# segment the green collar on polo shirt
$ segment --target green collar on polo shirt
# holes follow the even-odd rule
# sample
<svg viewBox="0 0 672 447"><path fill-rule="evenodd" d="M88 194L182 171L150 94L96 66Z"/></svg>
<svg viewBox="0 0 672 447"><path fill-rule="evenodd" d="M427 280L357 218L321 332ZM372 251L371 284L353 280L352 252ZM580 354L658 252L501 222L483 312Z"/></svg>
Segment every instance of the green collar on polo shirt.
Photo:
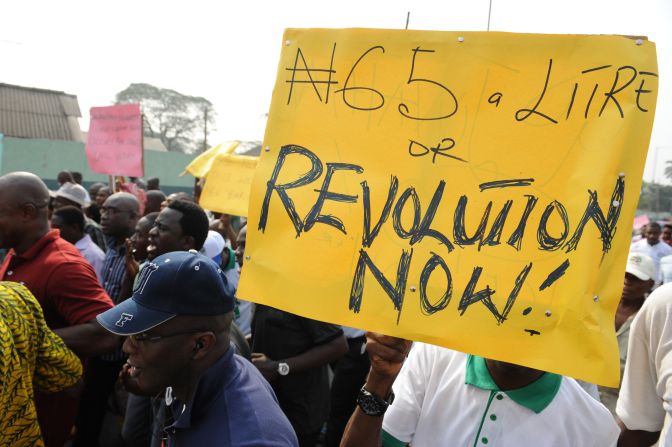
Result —
<svg viewBox="0 0 672 447"><path fill-rule="evenodd" d="M562 376L551 373L545 372L542 376L530 384L524 387L512 390L502 391L518 404L538 413L542 412L553 400L561 386ZM500 391L500 389L491 377L484 358L476 356L469 355L467 359L465 383L485 390Z"/></svg>

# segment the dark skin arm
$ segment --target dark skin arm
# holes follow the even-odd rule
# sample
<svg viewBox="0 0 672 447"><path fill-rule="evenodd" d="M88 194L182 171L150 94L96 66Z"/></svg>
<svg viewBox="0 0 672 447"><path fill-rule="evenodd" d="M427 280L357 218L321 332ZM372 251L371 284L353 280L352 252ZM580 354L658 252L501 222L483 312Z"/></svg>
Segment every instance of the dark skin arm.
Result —
<svg viewBox="0 0 672 447"><path fill-rule="evenodd" d="M369 354L371 365L370 371L364 386L366 390L382 398L387 398L392 390L392 386L412 345L410 341L369 332L366 334L367 340L366 349ZM345 429L340 446L345 447L372 447L381 445L381 433L383 417L375 417L364 414L357 406Z"/></svg>
<svg viewBox="0 0 672 447"><path fill-rule="evenodd" d="M125 297L130 297L132 294L133 284L135 277L139 271L140 264L133 258L133 244L130 238L127 238L125 242L126 248L124 258L125 272L127 273L123 276L120 292L120 296Z"/></svg>
<svg viewBox="0 0 672 447"><path fill-rule="evenodd" d="M635 447L650 446L659 441L660 431L654 432L650 432L642 430L629 430L620 419L616 419L621 431L617 446L620 447Z"/></svg>
<svg viewBox="0 0 672 447"><path fill-rule="evenodd" d="M54 330L54 332L62 338L67 346L77 354L83 357L88 357L102 355L111 352L121 344L121 338L107 331L94 319L88 322L82 324Z"/></svg>
<svg viewBox="0 0 672 447"><path fill-rule="evenodd" d="M297 356L285 359L274 360L269 358L264 353L252 353L252 362L269 382L276 380L279 375L277 371L279 362L284 362L288 364L290 368L290 374L316 368L332 362L340 358L348 352L348 345L345 336L342 335L326 343L314 347Z"/></svg>
<svg viewBox="0 0 672 447"><path fill-rule="evenodd" d="M236 242L237 236L231 225L231 216L227 214L223 214L220 218L220 222L222 223L223 233L224 231L224 237L230 241L232 249L235 251L237 244Z"/></svg>

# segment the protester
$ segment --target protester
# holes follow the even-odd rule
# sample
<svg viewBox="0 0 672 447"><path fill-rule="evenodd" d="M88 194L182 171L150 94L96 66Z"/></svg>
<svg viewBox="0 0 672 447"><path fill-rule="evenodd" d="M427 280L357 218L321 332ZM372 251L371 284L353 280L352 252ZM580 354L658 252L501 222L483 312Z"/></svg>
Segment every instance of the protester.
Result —
<svg viewBox="0 0 672 447"><path fill-rule="evenodd" d="M0 406L3 410L0 414L0 444L15 447L44 446L36 413L33 390L36 388L46 392L57 392L75 384L82 375L82 365L77 356L66 347L63 341L48 328L39 303L25 287L17 283L9 282L0 282L0 341L2 352L2 360L0 364L0 375L3 385L0 389Z"/></svg>
<svg viewBox="0 0 672 447"><path fill-rule="evenodd" d="M149 232L153 226L156 218L159 213L155 212L142 217L137 221L134 233L131 237L126 239L125 243L126 247L124 255L125 274L122 283L121 292L122 296L131 296L134 281L144 262L147 262L147 247L149 243Z"/></svg>
<svg viewBox="0 0 672 447"><path fill-rule="evenodd" d="M665 284L654 291L646 300L631 325L626 365L616 409L622 430L618 445L622 447L649 446L657 442L660 447L672 447L672 431L670 427L672 420L672 334L672 284Z"/></svg>
<svg viewBox="0 0 672 447"><path fill-rule="evenodd" d="M234 251L236 248L236 239L237 235L232 226L232 216L228 214L224 213L215 213L216 220L213 221L210 226L210 229L216 231L220 233L226 242L227 246L232 248Z"/></svg>
<svg viewBox="0 0 672 447"><path fill-rule="evenodd" d="M121 431L122 437L128 447L161 447L161 437L153 437L151 428L155 423L155 418L162 422L157 424L162 430L165 417L165 408L159 404L158 400L143 396L139 396L129 393L126 407L125 416ZM133 236L126 241L125 263L126 273L123 288L125 296L131 296L134 281L139 271L147 260L147 249L149 233L159 213L155 212L147 215L138 220Z"/></svg>
<svg viewBox="0 0 672 447"><path fill-rule="evenodd" d="M161 253L194 249L199 251L208 235L209 225L207 216L202 208L192 201L178 200L171 200L167 207L163 209L157 217L154 226L149 233L149 244L147 248L147 256L150 261Z"/></svg>
<svg viewBox="0 0 672 447"><path fill-rule="evenodd" d="M64 206L74 206L82 210L87 206L87 191L80 185L67 182L63 184L54 194L53 201L53 208L55 210ZM100 225L91 219L85 218L84 232L89 235L94 243L100 247L104 252L107 248L104 234Z"/></svg>
<svg viewBox="0 0 672 447"><path fill-rule="evenodd" d="M621 370L620 375L622 379L628 352L628 340L632 321L642 306L646 297L653 287L655 271L654 262L649 256L637 253L631 253L628 257L625 272L624 283L621 297L616 311L615 320L616 333L619 349ZM599 386L600 400L614 415L620 387L614 388Z"/></svg>
<svg viewBox="0 0 672 447"><path fill-rule="evenodd" d="M618 437L618 427L607 409L582 390L574 380L546 372L466 354L418 342L411 350L411 342L379 334L367 333L367 347L371 360L371 370L358 399L358 406L346 427L341 446L346 447L379 446L382 438L383 446L399 446L411 444L415 447L436 446L586 446L604 447L614 445Z"/></svg>
<svg viewBox="0 0 672 447"><path fill-rule="evenodd" d="M167 196L165 200L161 204L161 210L167 207L172 202L177 200L195 202L193 197L188 194L184 192L176 192L178 193L173 193Z"/></svg>
<svg viewBox="0 0 672 447"><path fill-rule="evenodd" d="M99 188L95 198L96 205L100 208L104 205L103 204L107 198L111 195L111 191L109 187L107 186L101 186L103 187Z"/></svg>
<svg viewBox="0 0 672 447"><path fill-rule="evenodd" d="M218 232L210 230L206 239L202 247L199 252L210 259L218 265L222 271L228 283L235 294L239 281L240 273L236 266L234 254L229 248L225 247L224 239ZM234 306L234 322L231 326L230 336L238 354L248 359L251 359L251 350L245 335L235 322L235 318L238 311L237 302ZM222 258L224 254L227 258Z"/></svg>
<svg viewBox="0 0 672 447"><path fill-rule="evenodd" d="M53 212L51 220L51 228L59 230L61 237L75 246L80 253L93 267L99 280L102 281L102 271L105 254L92 240L89 234L84 233L85 218L80 208L72 206L65 206L57 209Z"/></svg>
<svg viewBox="0 0 672 447"><path fill-rule="evenodd" d="M159 212L152 212L154 213L147 214L138 220L134 233L130 239L132 245L131 252L134 259L138 262L144 262L147 258L147 247L149 243L149 233L153 227Z"/></svg>
<svg viewBox="0 0 672 447"><path fill-rule="evenodd" d="M125 273L125 261L126 239L134 233L139 214L139 203L135 196L121 191L108 197L101 208L101 224L104 232L108 239L108 248L104 260L102 284L115 305L129 297L121 294ZM125 355L120 350L103 356L89 359L85 376L85 387L77 418L77 431L72 447L94 447L99 445L99 438L107 406L107 400L112 392L119 373L125 361Z"/></svg>
<svg viewBox="0 0 672 447"><path fill-rule="evenodd" d="M663 257L672 255L672 247L665 243L661 243L660 239L661 231L661 226L656 222L650 222L646 227L645 233L645 238L631 245L630 251L636 253L642 253L648 255L654 260L655 270L655 277L654 277L656 284L662 283L662 277L660 273L660 262Z"/></svg>
<svg viewBox="0 0 672 447"><path fill-rule="evenodd" d="M146 192L146 203L144 211L144 215L146 215L155 212L159 212L161 209L161 205L166 198L165 194L159 190L151 190Z"/></svg>
<svg viewBox="0 0 672 447"><path fill-rule="evenodd" d="M271 389L251 364L233 352L228 333L232 319L233 293L217 265L205 256L188 252L171 252L157 257L143 269L133 297L98 317L101 324L111 332L128 337L124 343L124 350L129 356L121 376L126 388L140 394L155 395L165 390L166 397L174 422L166 428L167 445L202 446L296 446L297 442L291 426L280 409Z"/></svg>
<svg viewBox="0 0 672 447"><path fill-rule="evenodd" d="M94 198L89 205L85 210L86 216L94 221L99 224L100 222L100 213L99 206L96 201L96 197L100 188L106 186L102 183L98 182L92 184L89 188L89 197Z"/></svg>
<svg viewBox="0 0 672 447"><path fill-rule="evenodd" d="M323 425L327 420L329 408L329 396L328 365L342 357L348 351L348 346L340 326L309 319L267 306L258 304L255 309L252 326L252 362L273 387L281 407L296 432L301 447L315 447Z"/></svg>
<svg viewBox="0 0 672 447"><path fill-rule="evenodd" d="M101 188L107 186L103 183L99 182L95 182L89 186L89 190L88 190L90 197L94 198L94 202L98 192Z"/></svg>
<svg viewBox="0 0 672 447"><path fill-rule="evenodd" d="M147 189L148 191L153 190L160 190L160 179L157 177L150 177L147 181Z"/></svg>
<svg viewBox="0 0 672 447"><path fill-rule="evenodd" d="M251 337L252 317L254 309L254 304L249 301L240 299L236 295L235 302L234 321L246 337ZM244 254L246 246L246 239L247 227L242 227L239 232L236 239L236 244L235 255L238 266L239 274L244 261Z"/></svg>
<svg viewBox="0 0 672 447"><path fill-rule="evenodd" d="M672 246L672 224L667 223L663 225L661 236L661 240L667 244Z"/></svg>
<svg viewBox="0 0 672 447"><path fill-rule="evenodd" d="M205 242L209 233L207 217L204 210L196 204L190 201L184 202L179 200L174 202L155 217L153 226L148 233L147 248L151 248L151 254L145 249L146 259L151 259L172 251L203 250ZM126 408L126 416L122 429L122 435L127 444L142 446L157 444L159 438L151 434L163 427L165 416L165 406L160 400L152 402L149 397L137 396L131 393ZM230 333L230 339L234 343L237 353L249 359L251 353L246 340L235 324L231 324ZM224 275L230 287L234 288L238 281L238 274L234 269L235 277L231 277L231 271L225 271ZM214 253L207 253L211 259L217 255L216 249ZM131 263L128 259L127 265Z"/></svg>
<svg viewBox="0 0 672 447"><path fill-rule="evenodd" d="M60 171L57 175L57 181L59 184L59 186L62 185L67 182L71 183L75 183L75 181L70 171Z"/></svg>
<svg viewBox="0 0 672 447"><path fill-rule="evenodd" d="M348 343L348 353L333 364L333 377L330 394L330 408L325 441L326 447L338 447L347 423L355 408L359 391L364 384L370 367L369 357L365 350L366 336L363 330L342 326L343 331Z"/></svg>
<svg viewBox="0 0 672 447"><path fill-rule="evenodd" d="M74 246L58 236L58 230L50 230L47 214L49 192L45 184L34 174L23 172L13 172L0 177L0 247L11 249L0 267L0 280L21 282L32 292L42 307L47 325L63 339L68 347L81 356L92 356L111 351L118 344L118 339L102 329L95 319L96 315L112 307L112 302L101 286L91 265L82 257ZM62 446L68 438L73 425L78 401L77 393L44 394L38 391L36 395L38 417L46 446Z"/></svg>

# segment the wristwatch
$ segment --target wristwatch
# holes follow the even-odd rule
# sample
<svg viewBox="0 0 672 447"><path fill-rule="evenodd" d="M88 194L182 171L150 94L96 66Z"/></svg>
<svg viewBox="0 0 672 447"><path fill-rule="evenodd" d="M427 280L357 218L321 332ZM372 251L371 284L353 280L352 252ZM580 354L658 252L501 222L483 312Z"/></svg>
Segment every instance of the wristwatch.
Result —
<svg viewBox="0 0 672 447"><path fill-rule="evenodd" d="M277 371L279 375L284 376L288 375L290 371L290 369L289 365L285 362L279 362L278 365Z"/></svg>
<svg viewBox="0 0 672 447"><path fill-rule="evenodd" d="M391 390L389 396L386 400L371 393L363 387L362 387L359 392L357 403L360 408L366 415L373 416L382 416L394 399L394 394Z"/></svg>

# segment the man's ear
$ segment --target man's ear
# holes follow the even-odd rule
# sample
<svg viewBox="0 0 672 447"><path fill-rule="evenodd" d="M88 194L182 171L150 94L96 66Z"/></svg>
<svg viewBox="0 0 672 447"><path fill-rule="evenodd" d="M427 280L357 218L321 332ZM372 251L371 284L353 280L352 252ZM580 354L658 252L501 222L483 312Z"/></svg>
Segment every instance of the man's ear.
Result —
<svg viewBox="0 0 672 447"><path fill-rule="evenodd" d="M193 337L193 351L192 359L197 360L202 358L206 356L210 351L214 349L216 342L216 338L213 332L205 332L197 334Z"/></svg>
<svg viewBox="0 0 672 447"><path fill-rule="evenodd" d="M650 292L652 289L655 283L653 279L649 279L647 282L647 292Z"/></svg>
<svg viewBox="0 0 672 447"><path fill-rule="evenodd" d="M196 249L195 239L194 237L189 235L185 235L184 237L183 235L183 248L186 252L187 251L191 249Z"/></svg>

